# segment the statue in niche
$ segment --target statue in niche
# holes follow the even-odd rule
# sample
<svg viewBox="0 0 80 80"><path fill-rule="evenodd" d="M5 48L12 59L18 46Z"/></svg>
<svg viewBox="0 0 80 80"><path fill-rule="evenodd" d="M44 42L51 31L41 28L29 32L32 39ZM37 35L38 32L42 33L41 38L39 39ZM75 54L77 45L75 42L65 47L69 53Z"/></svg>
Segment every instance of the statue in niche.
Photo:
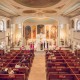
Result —
<svg viewBox="0 0 80 80"><path fill-rule="evenodd" d="M44 34L45 32L44 33L45 29L44 31L44 25L37 25L37 34L41 34L40 33Z"/></svg>

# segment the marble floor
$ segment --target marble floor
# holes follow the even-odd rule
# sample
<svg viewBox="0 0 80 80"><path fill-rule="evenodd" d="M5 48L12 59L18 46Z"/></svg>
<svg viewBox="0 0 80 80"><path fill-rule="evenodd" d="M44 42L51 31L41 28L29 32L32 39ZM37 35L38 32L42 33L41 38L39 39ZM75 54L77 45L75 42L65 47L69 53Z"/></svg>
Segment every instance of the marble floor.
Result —
<svg viewBox="0 0 80 80"><path fill-rule="evenodd" d="M29 76L28 80L46 80L46 73L45 60L45 52L43 51L39 52L35 52L35 56L33 62Z"/></svg>

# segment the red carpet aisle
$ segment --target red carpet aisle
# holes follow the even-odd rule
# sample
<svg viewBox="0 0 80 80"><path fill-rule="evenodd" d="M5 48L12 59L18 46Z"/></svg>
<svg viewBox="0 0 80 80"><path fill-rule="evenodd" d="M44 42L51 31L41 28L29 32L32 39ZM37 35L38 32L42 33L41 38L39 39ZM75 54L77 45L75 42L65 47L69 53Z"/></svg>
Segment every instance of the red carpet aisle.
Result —
<svg viewBox="0 0 80 80"><path fill-rule="evenodd" d="M45 68L46 70L45 65L45 52L35 52L35 55L32 66L29 76L28 80L46 80L46 73Z"/></svg>

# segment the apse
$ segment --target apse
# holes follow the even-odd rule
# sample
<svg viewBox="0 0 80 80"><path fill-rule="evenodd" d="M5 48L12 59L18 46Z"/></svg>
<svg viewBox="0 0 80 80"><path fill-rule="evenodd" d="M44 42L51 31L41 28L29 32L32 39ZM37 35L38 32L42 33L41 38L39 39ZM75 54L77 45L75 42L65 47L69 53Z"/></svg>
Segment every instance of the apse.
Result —
<svg viewBox="0 0 80 80"><path fill-rule="evenodd" d="M26 41L26 45L30 44L32 41L35 45L33 46L35 46L37 51L40 51L46 49L42 46L44 45L40 45L45 43L46 45L46 43L50 44L51 47L52 45L57 43L57 41L58 37L57 39L58 31L58 22L52 18L50 17L31 17L33 18L28 18L28 19L24 21L23 26L24 39L26 39L23 41Z"/></svg>

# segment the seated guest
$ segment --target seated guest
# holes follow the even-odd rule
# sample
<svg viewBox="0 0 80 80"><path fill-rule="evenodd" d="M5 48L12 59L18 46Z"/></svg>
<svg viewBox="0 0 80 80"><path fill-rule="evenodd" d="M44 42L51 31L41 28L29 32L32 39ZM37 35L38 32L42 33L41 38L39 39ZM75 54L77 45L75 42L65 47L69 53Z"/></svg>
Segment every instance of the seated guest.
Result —
<svg viewBox="0 0 80 80"><path fill-rule="evenodd" d="M9 77L14 78L15 77L14 74L14 70L10 68L8 70Z"/></svg>
<svg viewBox="0 0 80 80"><path fill-rule="evenodd" d="M2 58L0 58L0 62L2 62Z"/></svg>
<svg viewBox="0 0 80 80"><path fill-rule="evenodd" d="M26 57L23 55L22 54L22 59L21 57L20 62Z"/></svg>
<svg viewBox="0 0 80 80"><path fill-rule="evenodd" d="M55 60L57 58L54 56L53 55L52 60Z"/></svg>
<svg viewBox="0 0 80 80"><path fill-rule="evenodd" d="M2 68L0 72L2 74L8 74L8 68Z"/></svg>
<svg viewBox="0 0 80 80"><path fill-rule="evenodd" d="M52 53L48 51L47 54L52 54Z"/></svg>
<svg viewBox="0 0 80 80"><path fill-rule="evenodd" d="M23 53L22 58L25 58L25 55Z"/></svg>
<svg viewBox="0 0 80 80"><path fill-rule="evenodd" d="M26 59L25 58L20 62L25 63L26 63Z"/></svg>
<svg viewBox="0 0 80 80"><path fill-rule="evenodd" d="M0 70L0 74L4 74L4 69L3 66Z"/></svg>
<svg viewBox="0 0 80 80"><path fill-rule="evenodd" d="M10 68L8 70L8 74L14 74L14 70Z"/></svg>
<svg viewBox="0 0 80 80"><path fill-rule="evenodd" d="M13 69L14 73L15 74L19 74L19 69Z"/></svg>
<svg viewBox="0 0 80 80"><path fill-rule="evenodd" d="M20 67L25 68L28 70L29 68L24 64L26 63L22 63L22 66Z"/></svg>
<svg viewBox="0 0 80 80"><path fill-rule="evenodd" d="M48 58L48 60L51 60L51 55L49 55Z"/></svg>
<svg viewBox="0 0 80 80"><path fill-rule="evenodd" d="M1 61L0 63L0 67L3 67L3 63Z"/></svg>
<svg viewBox="0 0 80 80"><path fill-rule="evenodd" d="M54 55L54 54L50 55L49 55L48 59L50 60L53 59Z"/></svg>
<svg viewBox="0 0 80 80"><path fill-rule="evenodd" d="M18 62L15 66L15 68L20 68L21 66L20 62L19 64Z"/></svg>
<svg viewBox="0 0 80 80"><path fill-rule="evenodd" d="M5 71L8 71L8 68L6 66Z"/></svg>

